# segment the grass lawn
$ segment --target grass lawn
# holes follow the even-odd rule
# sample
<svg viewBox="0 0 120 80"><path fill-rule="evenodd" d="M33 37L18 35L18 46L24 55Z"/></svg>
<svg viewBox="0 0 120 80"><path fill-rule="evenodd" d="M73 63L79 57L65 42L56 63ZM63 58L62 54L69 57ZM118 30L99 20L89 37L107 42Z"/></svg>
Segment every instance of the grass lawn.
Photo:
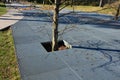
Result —
<svg viewBox="0 0 120 80"><path fill-rule="evenodd" d="M17 64L18 66L16 59L14 48L12 35L11 34L11 30L6 30L8 31L3 31L1 32L0 30L0 80L20 80L20 75L19 74L18 68Z"/></svg>
<svg viewBox="0 0 120 80"><path fill-rule="evenodd" d="M0 3L0 16L6 13L7 11L7 9L6 9L4 4L2 3Z"/></svg>
<svg viewBox="0 0 120 80"><path fill-rule="evenodd" d="M103 8L91 6L76 6L70 7L70 6L66 8L71 9L74 7L75 10L77 10L89 12L100 10Z"/></svg>
<svg viewBox="0 0 120 80"><path fill-rule="evenodd" d="M108 7L104 6L106 7L104 7L90 6L78 6L70 7L72 6L67 6L66 9L73 10L74 7L74 10L86 12L94 12L98 13L111 15L115 15L116 12L115 9ZM47 9L48 10L53 9L53 5L44 5L44 6L40 4L38 5L42 6L43 9Z"/></svg>
<svg viewBox="0 0 120 80"><path fill-rule="evenodd" d="M0 80L20 80L20 77L17 64L15 53L14 49L13 40L11 33L11 30L6 30L8 31L0 31ZM0 15L2 15L6 13L7 11L7 9L6 9L4 4L2 3L0 3Z"/></svg>
<svg viewBox="0 0 120 80"><path fill-rule="evenodd" d="M78 11L91 12L93 12L105 14L114 15L115 13L115 9L111 8L102 7L104 8L100 7L90 6L74 6L74 9ZM71 6L67 7L67 9L73 9L73 7L69 7Z"/></svg>

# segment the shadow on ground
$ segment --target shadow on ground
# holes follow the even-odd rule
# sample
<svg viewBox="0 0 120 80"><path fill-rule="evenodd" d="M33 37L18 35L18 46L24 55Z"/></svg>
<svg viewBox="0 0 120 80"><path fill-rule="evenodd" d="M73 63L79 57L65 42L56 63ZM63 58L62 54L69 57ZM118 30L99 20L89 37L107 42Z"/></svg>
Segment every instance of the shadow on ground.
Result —
<svg viewBox="0 0 120 80"><path fill-rule="evenodd" d="M76 12L78 13L73 13L63 16L59 18L59 23L62 24L70 24L83 25L87 24L87 25L91 24L89 25L97 25L94 27L101 28L109 28L116 29L120 29L120 22L118 21L116 21L112 20L112 16L104 15L102 15L94 13L88 13ZM30 19L23 19L20 21L32 21L47 22L52 22L52 18L49 17L52 16L52 12L47 11L43 11L41 10L37 12L38 11L35 11L31 12L33 11L23 11L23 13L22 11L23 15L19 14L12 14L15 16L19 16L32 17L36 18L37 16L37 19L32 19L34 20ZM14 19L0 18L0 19L5 20L17 20L19 19ZM60 17L62 15L64 15L64 13L60 13ZM45 18L46 17L49 19L43 19L41 18Z"/></svg>
<svg viewBox="0 0 120 80"><path fill-rule="evenodd" d="M113 49L108 47L111 46L109 43L105 43L105 42L99 40L97 41L91 41L89 40L84 43L86 44L82 43L81 45L79 41L78 46L72 46L72 48L80 49L91 50L97 51L101 53L104 57L105 58L107 59L106 62L91 69L94 71L98 69L99 68L105 68L106 70L111 72L111 71L115 73L116 75L120 76L118 73L114 72L114 69L113 71L111 67L116 65L120 63L120 49ZM115 44L119 43L119 40L112 40L118 43ZM107 45L108 48L104 48L106 47L103 45Z"/></svg>

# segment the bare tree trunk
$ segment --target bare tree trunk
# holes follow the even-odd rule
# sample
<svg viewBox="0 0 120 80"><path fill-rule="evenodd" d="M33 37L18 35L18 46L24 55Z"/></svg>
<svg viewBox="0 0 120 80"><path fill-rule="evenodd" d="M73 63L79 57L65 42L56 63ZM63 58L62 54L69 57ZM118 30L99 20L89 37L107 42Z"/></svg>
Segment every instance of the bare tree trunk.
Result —
<svg viewBox="0 0 120 80"><path fill-rule="evenodd" d="M43 1L43 8L45 4L44 0Z"/></svg>
<svg viewBox="0 0 120 80"><path fill-rule="evenodd" d="M115 18L113 19L118 20L119 15L120 11L120 5L119 3L115 16Z"/></svg>
<svg viewBox="0 0 120 80"><path fill-rule="evenodd" d="M108 4L110 5L111 4L111 0L108 0Z"/></svg>
<svg viewBox="0 0 120 80"><path fill-rule="evenodd" d="M99 7L103 7L103 0L100 0Z"/></svg>
<svg viewBox="0 0 120 80"><path fill-rule="evenodd" d="M53 21L52 34L52 51L54 51L58 50L58 20L59 12L60 0L55 0L54 12L53 17Z"/></svg>

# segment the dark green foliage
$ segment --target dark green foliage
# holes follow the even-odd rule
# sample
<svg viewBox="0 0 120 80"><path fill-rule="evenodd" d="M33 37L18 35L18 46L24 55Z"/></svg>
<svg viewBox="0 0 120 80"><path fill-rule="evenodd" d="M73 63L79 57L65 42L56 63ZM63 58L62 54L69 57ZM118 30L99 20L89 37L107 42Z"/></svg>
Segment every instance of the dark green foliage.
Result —
<svg viewBox="0 0 120 80"><path fill-rule="evenodd" d="M36 0L37 3L42 3L44 1L42 0Z"/></svg>
<svg viewBox="0 0 120 80"><path fill-rule="evenodd" d="M60 0L63 1L67 1L67 4L72 4L72 1L74 5L86 5L95 6L99 6L100 2L100 0ZM41 3L42 5L43 2L44 1L45 4L50 4L50 1L49 3L50 0L28 0L26 1L33 2ZM102 5L104 6L106 4L110 4L115 1L119 1L117 0L103 0ZM51 0L53 3L54 3L54 0Z"/></svg>
<svg viewBox="0 0 120 80"><path fill-rule="evenodd" d="M75 5L90 5L97 6L99 4L99 0L73 0L73 3ZM71 1L72 1L72 0L68 0ZM70 3L71 3L71 2L70 1Z"/></svg>
<svg viewBox="0 0 120 80"><path fill-rule="evenodd" d="M28 2L32 2L43 3L43 1L47 4L51 3L49 1L49 0L27 0ZM55 0L50 0L52 1L53 1Z"/></svg>

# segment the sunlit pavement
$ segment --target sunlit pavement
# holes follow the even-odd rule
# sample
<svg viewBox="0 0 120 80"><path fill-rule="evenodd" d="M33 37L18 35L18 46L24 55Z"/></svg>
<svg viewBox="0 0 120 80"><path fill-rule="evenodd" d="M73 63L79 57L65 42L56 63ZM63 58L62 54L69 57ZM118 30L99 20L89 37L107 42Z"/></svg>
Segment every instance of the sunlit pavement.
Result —
<svg viewBox="0 0 120 80"><path fill-rule="evenodd" d="M51 20L46 13L49 13L46 11L38 11L32 10L34 11L23 11L24 18L12 26L13 34L15 45L16 53L17 57L22 80L119 80L120 78L120 36L119 38L120 32L120 22L110 21L111 17L111 16L97 14L95 13L88 13L90 14L79 12L81 13L74 14L70 14L60 18L59 25L59 31L63 31L65 28L65 30L60 36L59 34L59 39L63 39L70 43L73 47L72 49L65 50L61 51L49 52L49 53L45 50L41 44L41 43L46 42L51 40L52 21Z"/></svg>

